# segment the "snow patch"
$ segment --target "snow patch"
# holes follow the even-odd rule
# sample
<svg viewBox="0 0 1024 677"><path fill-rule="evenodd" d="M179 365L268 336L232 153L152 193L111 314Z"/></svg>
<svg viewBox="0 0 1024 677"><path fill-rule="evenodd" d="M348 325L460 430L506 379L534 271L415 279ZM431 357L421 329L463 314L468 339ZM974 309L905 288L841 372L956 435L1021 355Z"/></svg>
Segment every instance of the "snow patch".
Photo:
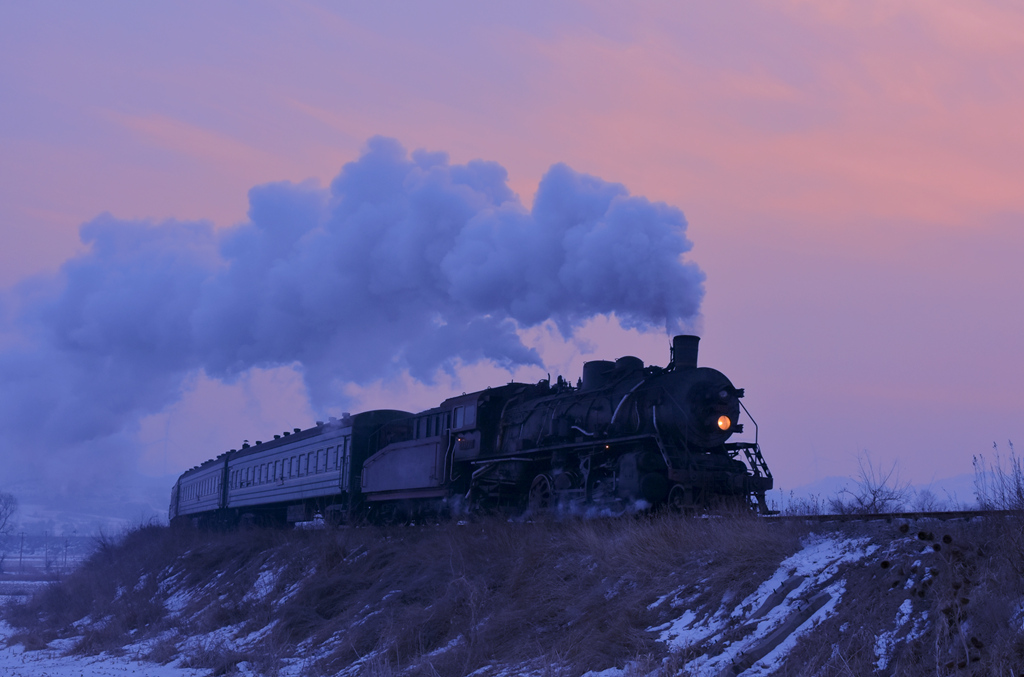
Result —
<svg viewBox="0 0 1024 677"><path fill-rule="evenodd" d="M709 616L701 618L691 609L687 609L680 617L650 631L659 633L659 639L673 649L682 650L702 647L704 652L686 665L686 675L718 675L727 667L742 661L744 652L751 652L788 621L806 608L810 600L824 593L828 595L827 601L743 674L768 676L778 669L801 635L813 628L833 614L845 591L845 580L838 578L843 566L853 564L874 553L879 548L866 538L854 539L833 536L823 537L811 534L804 541L800 550L783 561L772 576L730 610L731 594L723 595L723 606ZM751 619L749 614L762 608L788 579L793 587L787 594L784 589L772 601L776 606L764 610L760 618ZM799 582L790 579L795 576L803 577Z"/></svg>

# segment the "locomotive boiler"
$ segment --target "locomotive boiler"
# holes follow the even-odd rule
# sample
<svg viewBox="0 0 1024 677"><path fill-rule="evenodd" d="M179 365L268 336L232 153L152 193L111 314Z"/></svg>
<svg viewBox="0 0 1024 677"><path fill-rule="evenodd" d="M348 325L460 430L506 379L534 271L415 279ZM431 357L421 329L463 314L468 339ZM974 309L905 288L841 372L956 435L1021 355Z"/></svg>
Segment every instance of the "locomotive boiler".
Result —
<svg viewBox="0 0 1024 677"><path fill-rule="evenodd" d="M534 384L512 383L450 398L434 408L416 414L391 410L365 412L281 435L271 442L234 449L183 474L173 488L169 513L172 523L186 521L232 525L244 520L278 523L302 521L317 513L335 521L416 517L420 514L506 507L536 511L662 507L691 512L719 505L741 505L767 513L765 494L773 485L772 475L762 457L755 432L754 441L729 441L742 430L743 394L721 371L697 365L698 336L675 336L668 366L646 366L636 357L586 362L576 386L560 377Z"/></svg>

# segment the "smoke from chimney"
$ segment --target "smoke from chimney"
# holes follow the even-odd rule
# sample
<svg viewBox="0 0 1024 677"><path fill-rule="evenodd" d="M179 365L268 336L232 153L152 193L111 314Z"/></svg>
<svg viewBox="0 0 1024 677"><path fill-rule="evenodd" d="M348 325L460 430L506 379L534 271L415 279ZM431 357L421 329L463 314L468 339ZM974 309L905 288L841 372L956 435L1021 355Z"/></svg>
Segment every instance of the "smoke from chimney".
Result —
<svg viewBox="0 0 1024 677"><path fill-rule="evenodd" d="M453 166L444 153L408 152L393 139L374 137L358 160L345 165L327 189L312 183L272 183L250 190L248 221L219 231L206 222L139 222L102 215L80 227L85 252L66 262L55 276L26 283L7 293L5 339L0 357L0 431L12 448L47 450L47 463L57 464L62 451L74 448L101 455L102 439L134 428L141 416L160 411L181 396L183 379L201 370L213 378L232 380L255 366L299 365L315 410L345 404L342 388L408 373L427 382L440 370L487 360L506 368L541 363L537 352L523 344L516 330L552 320L566 337L593 316L614 314L623 326L672 331L695 320L703 295L704 272L682 257L691 248L681 210L629 194L625 188L556 164L542 177L531 210L508 188L505 168L480 160Z"/></svg>

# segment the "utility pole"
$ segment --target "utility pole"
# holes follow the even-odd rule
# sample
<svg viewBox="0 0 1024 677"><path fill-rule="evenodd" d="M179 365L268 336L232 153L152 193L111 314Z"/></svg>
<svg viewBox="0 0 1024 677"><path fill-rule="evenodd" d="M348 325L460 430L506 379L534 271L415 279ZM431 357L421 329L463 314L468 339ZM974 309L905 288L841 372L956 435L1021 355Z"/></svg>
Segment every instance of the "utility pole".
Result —
<svg viewBox="0 0 1024 677"><path fill-rule="evenodd" d="M19 572L23 574L23 562L24 540L25 533L22 531L20 534L20 540L19 563Z"/></svg>

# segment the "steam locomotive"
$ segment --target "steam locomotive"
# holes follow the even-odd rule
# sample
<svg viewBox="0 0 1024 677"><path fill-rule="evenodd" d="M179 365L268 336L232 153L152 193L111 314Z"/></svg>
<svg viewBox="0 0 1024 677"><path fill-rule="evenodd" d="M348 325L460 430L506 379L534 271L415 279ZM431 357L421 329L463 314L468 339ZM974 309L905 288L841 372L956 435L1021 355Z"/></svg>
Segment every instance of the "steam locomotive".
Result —
<svg viewBox="0 0 1024 677"><path fill-rule="evenodd" d="M765 494L774 484L757 442L755 423L741 402L744 393L716 369L697 366L698 336L675 336L668 367L646 366L636 357L587 362L576 386L564 380L509 384L451 398L434 408L417 413L392 410L367 411L276 435L274 440L242 445L183 473L172 489L169 511L170 522L228 526L247 521L280 524L309 521L317 514L329 521L408 518L421 514L515 506L532 511L663 506L682 511L696 511L719 504L738 504L767 513ZM741 410L755 426L754 442L727 442L734 434L742 432Z"/></svg>

